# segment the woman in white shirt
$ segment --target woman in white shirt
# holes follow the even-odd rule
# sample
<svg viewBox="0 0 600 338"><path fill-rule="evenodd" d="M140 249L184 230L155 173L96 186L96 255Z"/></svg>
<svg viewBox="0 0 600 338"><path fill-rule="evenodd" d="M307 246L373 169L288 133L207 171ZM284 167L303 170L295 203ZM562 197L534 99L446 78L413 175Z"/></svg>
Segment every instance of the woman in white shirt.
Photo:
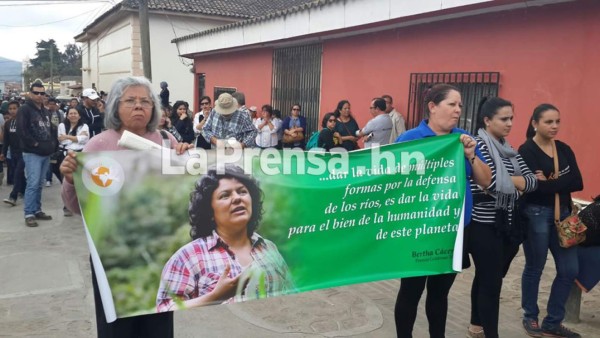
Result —
<svg viewBox="0 0 600 338"><path fill-rule="evenodd" d="M71 150L78 152L82 150L89 139L89 129L88 125L84 123L80 116L76 108L69 108L66 119L58 126L58 139L60 143L60 149Z"/></svg>
<svg viewBox="0 0 600 338"><path fill-rule="evenodd" d="M269 105L263 105L262 110L262 118L257 119L254 121L254 125L258 131L255 142L257 146L264 149L267 148L275 148L278 143L278 139L277 135L278 131L281 127L281 124L276 122L272 119L273 115L273 108Z"/></svg>

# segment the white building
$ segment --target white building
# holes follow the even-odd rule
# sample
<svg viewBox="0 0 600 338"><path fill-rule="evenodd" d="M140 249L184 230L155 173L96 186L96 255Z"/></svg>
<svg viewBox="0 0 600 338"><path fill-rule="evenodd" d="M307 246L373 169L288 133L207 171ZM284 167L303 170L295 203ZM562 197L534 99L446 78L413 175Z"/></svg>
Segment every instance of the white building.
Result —
<svg viewBox="0 0 600 338"><path fill-rule="evenodd" d="M152 79L156 93L160 92L159 82L165 81L169 84L170 101L183 100L192 103L195 97L194 88L197 80L193 71L193 60L179 57L180 53L176 44L170 43L174 39L238 21L248 19L299 4L309 2L311 0L274 0L267 2L250 4L246 1L174 0L149 0L149 20L151 55ZM114 80L123 76L143 76L139 14L137 0L124 0L99 17L74 38L82 44L82 84L84 88L94 87L98 90L109 91Z"/></svg>

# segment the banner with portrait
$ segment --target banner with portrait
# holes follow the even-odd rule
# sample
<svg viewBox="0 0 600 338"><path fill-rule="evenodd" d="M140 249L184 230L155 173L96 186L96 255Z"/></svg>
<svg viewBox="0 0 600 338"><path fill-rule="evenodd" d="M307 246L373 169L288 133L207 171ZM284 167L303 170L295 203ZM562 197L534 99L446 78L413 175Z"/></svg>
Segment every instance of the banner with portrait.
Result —
<svg viewBox="0 0 600 338"><path fill-rule="evenodd" d="M336 153L248 149L236 154L199 150L190 155L176 156L172 150L124 151L78 154L79 169L74 178L92 257L108 320L125 317L204 305L236 302L332 287L404 277L437 274L460 271L462 260L463 217L466 182L463 149L458 135L447 135L351 152Z"/></svg>

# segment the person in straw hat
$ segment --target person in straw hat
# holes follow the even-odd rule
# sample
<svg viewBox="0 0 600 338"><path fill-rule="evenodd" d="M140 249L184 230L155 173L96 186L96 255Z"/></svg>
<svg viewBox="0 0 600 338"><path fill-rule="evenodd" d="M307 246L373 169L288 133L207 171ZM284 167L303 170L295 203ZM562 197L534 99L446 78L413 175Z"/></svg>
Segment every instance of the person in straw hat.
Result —
<svg viewBox="0 0 600 338"><path fill-rule="evenodd" d="M217 114L210 114L202 132L203 137L210 142L213 148L219 145L233 147L236 142L243 148L255 147L255 139L257 135L257 131L253 124L249 115L238 110L238 101L228 93L222 93L215 102L214 110Z"/></svg>

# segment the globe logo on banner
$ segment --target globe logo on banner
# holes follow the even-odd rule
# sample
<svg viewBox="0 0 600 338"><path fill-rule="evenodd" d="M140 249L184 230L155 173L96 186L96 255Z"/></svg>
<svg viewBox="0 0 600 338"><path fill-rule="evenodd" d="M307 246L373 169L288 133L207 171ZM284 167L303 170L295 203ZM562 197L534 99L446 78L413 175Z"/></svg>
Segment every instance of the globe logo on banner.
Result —
<svg viewBox="0 0 600 338"><path fill-rule="evenodd" d="M84 184L89 191L95 194L103 196L110 196L118 193L124 184L124 173L120 164L111 158L103 157L94 159L86 163L82 177Z"/></svg>

